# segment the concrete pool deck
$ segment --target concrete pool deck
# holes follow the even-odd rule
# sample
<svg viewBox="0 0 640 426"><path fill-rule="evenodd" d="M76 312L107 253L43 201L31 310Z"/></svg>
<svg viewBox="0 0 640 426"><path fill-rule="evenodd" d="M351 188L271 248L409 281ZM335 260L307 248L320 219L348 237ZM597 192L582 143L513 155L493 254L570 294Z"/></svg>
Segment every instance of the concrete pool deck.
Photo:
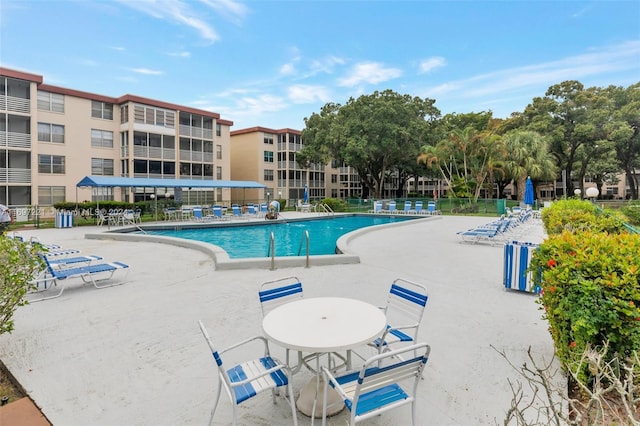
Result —
<svg viewBox="0 0 640 426"><path fill-rule="evenodd" d="M43 241L81 250L83 254L97 254L109 261L120 260L131 266L125 285L98 290L89 285L71 285L61 297L17 308L14 333L0 336L0 358L54 425L194 425L207 423L216 384L215 364L196 322L202 319L220 349L262 332L257 290L261 282L295 274L304 284L305 297L336 296L356 298L377 305L384 305L391 280L400 277L426 284L430 296L418 339L431 344L431 355L418 391L418 424L447 425L502 423L513 396L508 381L517 382L518 375L496 350L504 351L515 366L526 362L528 347L536 359L551 360L554 350L542 313L531 294L502 289L503 250L498 246L463 244L456 232L489 222L491 218L443 216L399 226L383 226L347 239L347 251L358 256L361 263L268 269L219 270L209 255L190 248L147 242L88 239L84 235L100 233L104 229L89 227L21 231L24 237L37 236ZM291 424L291 411L282 397L274 407L268 395L260 395L239 406L239 423L249 425ZM366 422L371 425L410 425L410 410L402 407ZM213 424L230 424L231 403L222 395ZM539 242L544 238L541 225L533 225L517 240ZM294 390L299 391L312 375L307 371L293 377ZM330 425L344 424L348 417L346 410L329 420ZM272 354L282 358L285 351L272 344ZM310 424L309 418L297 413L300 425Z"/></svg>

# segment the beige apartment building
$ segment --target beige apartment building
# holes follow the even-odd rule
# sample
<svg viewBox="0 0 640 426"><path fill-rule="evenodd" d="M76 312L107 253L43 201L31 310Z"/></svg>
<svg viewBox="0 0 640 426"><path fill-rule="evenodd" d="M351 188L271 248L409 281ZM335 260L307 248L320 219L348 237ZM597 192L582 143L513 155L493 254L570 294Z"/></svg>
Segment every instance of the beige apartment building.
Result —
<svg viewBox="0 0 640 426"><path fill-rule="evenodd" d="M232 191L232 199L239 200L255 201L263 199L277 199L286 200L289 206L294 205L303 200L306 185L308 189L309 201L320 200L327 197L336 198L358 198L361 193L360 179L352 168L333 162L327 165L311 164L307 169L297 164L297 155L304 145L301 135L301 131L287 128L278 130L259 126L231 131L231 179L256 181L267 186L265 190L245 190L237 189Z"/></svg>
<svg viewBox="0 0 640 426"><path fill-rule="evenodd" d="M117 98L44 84L42 76L0 67L0 203L15 207L35 206L46 207L60 201L109 200L128 201L146 199L155 192L159 197L170 196L177 200L194 204L206 204L231 199L230 188L218 188L206 190L135 188L77 188L76 184L85 176L92 175L131 177L212 180L229 180L231 176L230 129L234 122L220 118L220 114L127 94Z"/></svg>

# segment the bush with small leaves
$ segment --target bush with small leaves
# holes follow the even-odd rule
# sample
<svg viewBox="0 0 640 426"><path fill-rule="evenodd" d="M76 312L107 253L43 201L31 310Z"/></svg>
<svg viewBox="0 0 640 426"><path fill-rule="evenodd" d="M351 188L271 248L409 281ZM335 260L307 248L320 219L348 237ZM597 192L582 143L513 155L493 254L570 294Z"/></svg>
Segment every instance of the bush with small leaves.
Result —
<svg viewBox="0 0 640 426"><path fill-rule="evenodd" d="M38 255L38 248L28 243L15 238L10 238L5 235L0 235L0 334L11 332L14 328L13 315L16 308L27 303L25 296L36 273L44 267L44 263Z"/></svg>

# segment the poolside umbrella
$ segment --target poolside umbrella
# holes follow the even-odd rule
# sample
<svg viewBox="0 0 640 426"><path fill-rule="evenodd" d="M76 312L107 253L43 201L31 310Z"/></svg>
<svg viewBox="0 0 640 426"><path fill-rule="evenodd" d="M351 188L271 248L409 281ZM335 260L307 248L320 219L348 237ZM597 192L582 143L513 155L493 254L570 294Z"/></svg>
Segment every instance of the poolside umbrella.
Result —
<svg viewBox="0 0 640 426"><path fill-rule="evenodd" d="M307 184L305 184L304 189L303 202L304 204L308 204L309 198L309 189Z"/></svg>
<svg viewBox="0 0 640 426"><path fill-rule="evenodd" d="M524 204L527 205L533 205L534 203L534 191L532 182L530 178L531 177L527 177L526 184L525 183Z"/></svg>

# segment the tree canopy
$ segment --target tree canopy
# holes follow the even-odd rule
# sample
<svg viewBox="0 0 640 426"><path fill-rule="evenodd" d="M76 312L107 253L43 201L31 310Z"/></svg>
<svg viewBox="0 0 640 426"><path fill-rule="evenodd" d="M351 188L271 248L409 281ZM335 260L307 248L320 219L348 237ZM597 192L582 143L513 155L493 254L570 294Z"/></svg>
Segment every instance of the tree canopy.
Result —
<svg viewBox="0 0 640 426"><path fill-rule="evenodd" d="M440 111L434 106L435 100L402 95L390 90L357 97L357 99L350 98L345 105L329 103L322 107L320 113L314 113L305 120L305 128L302 132L304 146L298 156L298 162L303 164L316 163L327 163L332 160L337 160L354 169L358 174L366 191L363 196L370 192L375 198L380 198L385 178L388 173L406 171L410 164L414 166L421 147L432 136L433 123L440 115Z"/></svg>

